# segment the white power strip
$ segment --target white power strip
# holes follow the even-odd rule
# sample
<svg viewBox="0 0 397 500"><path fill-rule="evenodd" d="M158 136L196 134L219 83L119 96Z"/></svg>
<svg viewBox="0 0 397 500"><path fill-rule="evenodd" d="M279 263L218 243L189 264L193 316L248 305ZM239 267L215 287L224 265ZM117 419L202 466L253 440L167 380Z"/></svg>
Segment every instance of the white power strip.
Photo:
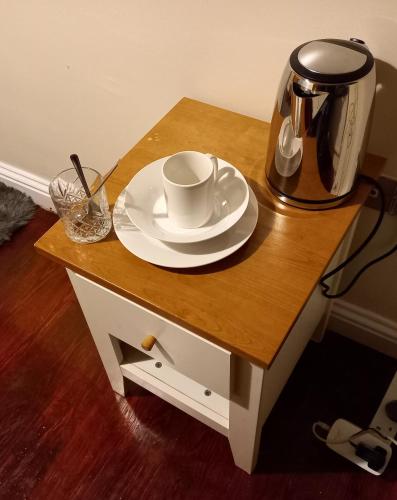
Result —
<svg viewBox="0 0 397 500"><path fill-rule="evenodd" d="M343 419L337 419L329 431L325 441L327 446L334 451L365 470L373 474L378 475L383 473L390 460L392 452L390 443L387 439L382 437L370 429L364 431L359 427ZM386 451L385 462L383 466L377 470L370 468L365 460L356 455L356 447L351 442L357 445L361 443L373 449L378 446Z"/></svg>
<svg viewBox="0 0 397 500"><path fill-rule="evenodd" d="M337 419L331 427L322 422L315 422L312 429L315 436L326 444L329 448L365 470L375 475L379 475L383 473L389 462L392 454L391 443L397 445L396 437L397 431L397 419L393 410L397 400L397 372L396 372L387 390L369 427L365 430L343 419ZM317 431L317 427L327 434L326 438L320 435ZM370 461L373 467L368 466ZM379 463L383 466L378 467Z"/></svg>

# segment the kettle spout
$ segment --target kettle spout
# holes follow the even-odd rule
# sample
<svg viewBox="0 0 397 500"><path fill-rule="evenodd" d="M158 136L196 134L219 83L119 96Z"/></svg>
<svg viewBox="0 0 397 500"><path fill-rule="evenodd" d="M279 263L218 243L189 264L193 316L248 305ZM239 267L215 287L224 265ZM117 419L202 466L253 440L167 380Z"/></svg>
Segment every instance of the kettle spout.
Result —
<svg viewBox="0 0 397 500"><path fill-rule="evenodd" d="M304 127L302 123L302 113L303 101L302 97L296 95L292 102L291 117L291 122L293 131L296 138L301 138L303 134Z"/></svg>
<svg viewBox="0 0 397 500"><path fill-rule="evenodd" d="M305 128L305 120L304 111L307 99L309 101L316 95L302 87L297 82L293 82L292 87L291 115L291 120L294 133L297 138L301 138L304 134Z"/></svg>

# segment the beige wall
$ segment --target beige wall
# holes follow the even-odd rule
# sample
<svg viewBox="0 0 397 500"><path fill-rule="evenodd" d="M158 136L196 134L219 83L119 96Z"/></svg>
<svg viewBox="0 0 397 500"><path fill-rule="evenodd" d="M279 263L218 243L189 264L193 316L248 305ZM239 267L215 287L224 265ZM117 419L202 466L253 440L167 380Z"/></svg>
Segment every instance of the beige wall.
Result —
<svg viewBox="0 0 397 500"><path fill-rule="evenodd" d="M150 126L184 95L264 119L270 118L279 77L290 52L298 44L317 37L343 37L356 36L365 39L376 56L388 64L382 64L382 78L387 80L382 90L371 145L372 150L397 158L390 118L396 111L396 98L390 107L382 96L389 95L397 86L395 74L397 65L397 4L396 0L316 1L316 9L309 0L280 2L261 0L114 0L110 1L86 0L26 0L22 2L0 2L1 64L0 93L0 160L44 176L50 176L68 165L68 155L74 151L79 152L85 162L104 170L131 147ZM391 173L395 168L391 162L387 168Z"/></svg>
<svg viewBox="0 0 397 500"><path fill-rule="evenodd" d="M276 2L263 0L103 0L27 0L0 2L0 62L0 160L48 178L69 165L68 157L71 152L78 152L84 162L105 171L122 155L183 95L264 119L270 118L279 77L291 50L301 42L320 37L363 38L378 59L378 97L369 149L388 157L387 172L397 177L397 135L395 126L397 111L397 2L393 0L343 0L309 2L309 0ZM374 271L371 284L366 281L351 296L352 300L383 310L385 316L395 314L392 303L384 301L385 293L397 295L397 286L391 276L394 261L383 264L384 276ZM381 239L388 240L396 233L396 217L383 232ZM369 226L368 218L363 218L363 228Z"/></svg>
<svg viewBox="0 0 397 500"><path fill-rule="evenodd" d="M359 281L344 298L352 303L374 312L391 320L397 322L397 252L391 256L370 268L361 276ZM365 263L387 251L397 244L397 216L386 216L382 224L382 228L357 261L350 264L343 276L342 284L343 288ZM369 208L365 208L359 220L352 246L353 249L358 247L360 243L364 240L372 228L378 216L378 212Z"/></svg>

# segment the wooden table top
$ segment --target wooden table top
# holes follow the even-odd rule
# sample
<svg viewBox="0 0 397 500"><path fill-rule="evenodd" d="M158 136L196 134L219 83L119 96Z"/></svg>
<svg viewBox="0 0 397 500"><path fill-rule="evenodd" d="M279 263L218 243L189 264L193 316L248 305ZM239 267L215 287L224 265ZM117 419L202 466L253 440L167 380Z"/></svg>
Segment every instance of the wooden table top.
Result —
<svg viewBox="0 0 397 500"><path fill-rule="evenodd" d="M266 189L264 166L270 125L265 122L189 99L183 98L121 161L106 185L109 201L112 206L122 190L139 170L154 160L182 150L195 150L212 153L236 166L244 175L256 194L259 204L259 219L255 232L247 243L234 254L219 262L189 270L172 270L156 266L139 259L124 248L113 230L105 240L91 245L79 245L66 238L61 222L57 222L35 245L38 251L80 274L162 315L225 348L250 359L261 366L269 366L272 362L367 196L370 187L361 184L353 198L342 206L329 211L307 211L283 206ZM383 159L368 154L364 171L377 177L383 165Z"/></svg>

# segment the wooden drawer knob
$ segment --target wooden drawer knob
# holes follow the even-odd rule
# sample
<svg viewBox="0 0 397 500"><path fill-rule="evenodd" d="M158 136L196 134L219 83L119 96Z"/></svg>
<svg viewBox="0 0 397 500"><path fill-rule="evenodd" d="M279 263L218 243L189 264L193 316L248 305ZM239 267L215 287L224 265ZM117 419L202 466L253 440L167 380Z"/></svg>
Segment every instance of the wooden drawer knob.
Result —
<svg viewBox="0 0 397 500"><path fill-rule="evenodd" d="M146 351L150 351L153 347L156 342L156 337L149 335L150 336L146 336L141 343L141 347Z"/></svg>

